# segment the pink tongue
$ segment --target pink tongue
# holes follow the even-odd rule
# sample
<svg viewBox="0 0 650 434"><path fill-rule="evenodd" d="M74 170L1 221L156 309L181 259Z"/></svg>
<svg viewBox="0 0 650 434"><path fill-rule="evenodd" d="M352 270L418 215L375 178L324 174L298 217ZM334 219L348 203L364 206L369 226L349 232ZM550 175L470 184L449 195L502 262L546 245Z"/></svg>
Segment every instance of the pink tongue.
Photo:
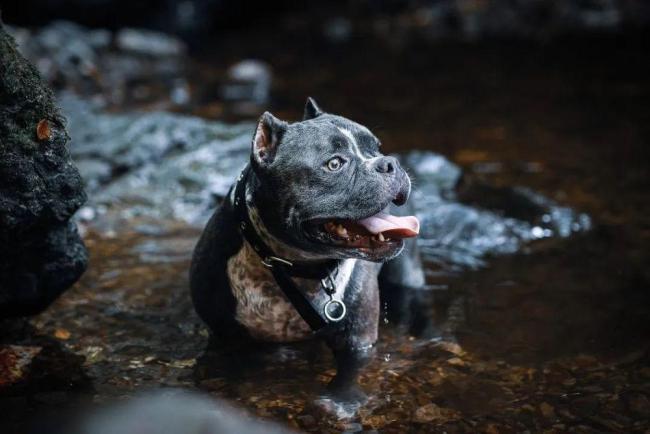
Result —
<svg viewBox="0 0 650 434"><path fill-rule="evenodd" d="M375 215L359 221L357 223L361 225L370 232L374 234L385 233L384 235L400 238L404 238L413 237L417 235L419 231L419 220L414 216L409 216L399 217L384 213L379 213Z"/></svg>

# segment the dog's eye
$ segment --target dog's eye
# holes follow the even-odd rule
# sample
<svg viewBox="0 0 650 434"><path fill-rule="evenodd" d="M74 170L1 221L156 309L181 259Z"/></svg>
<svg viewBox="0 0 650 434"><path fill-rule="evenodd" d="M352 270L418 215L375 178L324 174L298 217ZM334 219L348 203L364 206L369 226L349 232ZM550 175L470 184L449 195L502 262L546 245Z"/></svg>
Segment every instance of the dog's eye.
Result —
<svg viewBox="0 0 650 434"><path fill-rule="evenodd" d="M339 157L334 157L327 162L327 167L330 171L334 172L340 170L344 163L343 159Z"/></svg>

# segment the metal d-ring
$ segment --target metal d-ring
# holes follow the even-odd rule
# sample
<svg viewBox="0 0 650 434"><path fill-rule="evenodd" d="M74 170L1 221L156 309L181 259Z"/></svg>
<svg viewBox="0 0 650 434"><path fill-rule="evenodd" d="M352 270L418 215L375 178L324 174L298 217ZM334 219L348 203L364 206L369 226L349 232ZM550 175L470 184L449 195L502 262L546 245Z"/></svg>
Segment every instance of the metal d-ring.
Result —
<svg viewBox="0 0 650 434"><path fill-rule="evenodd" d="M346 316L347 310L345 303L341 301L332 298L325 303L323 310L325 316L329 321L334 322L338 322L342 320ZM330 314L329 309L330 305L335 305L339 306L341 311L338 316L334 316Z"/></svg>

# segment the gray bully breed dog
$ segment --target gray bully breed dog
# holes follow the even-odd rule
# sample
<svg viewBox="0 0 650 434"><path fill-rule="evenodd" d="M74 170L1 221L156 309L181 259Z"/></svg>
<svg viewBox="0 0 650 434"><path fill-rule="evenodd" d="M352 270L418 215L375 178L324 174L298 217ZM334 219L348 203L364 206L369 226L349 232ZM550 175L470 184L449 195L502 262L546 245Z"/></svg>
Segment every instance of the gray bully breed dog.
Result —
<svg viewBox="0 0 650 434"><path fill-rule="evenodd" d="M423 286L423 276L413 237L419 233L419 223L416 217L402 214L408 207L396 208L407 203L411 188L410 179L395 157L381 155L379 140L365 127L343 117L323 112L309 97L303 121L289 124L266 112L261 116L254 135L250 162L206 227L195 250L191 270L191 288L195 309L218 338L247 336L256 340L275 342L294 342L316 337L322 337L335 354L338 373L328 387L343 396L355 388L359 370L368 359L377 340L380 304L378 275L384 266L382 274L389 285L405 288Z"/></svg>

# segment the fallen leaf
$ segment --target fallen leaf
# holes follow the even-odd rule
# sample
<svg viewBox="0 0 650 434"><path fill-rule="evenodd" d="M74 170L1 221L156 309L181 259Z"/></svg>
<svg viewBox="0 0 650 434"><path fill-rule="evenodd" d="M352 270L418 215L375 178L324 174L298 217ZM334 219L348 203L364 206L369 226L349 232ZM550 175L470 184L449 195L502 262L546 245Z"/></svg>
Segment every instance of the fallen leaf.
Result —
<svg viewBox="0 0 650 434"><path fill-rule="evenodd" d="M46 119L42 119L42 120L38 122L36 130L38 140L47 140L51 137L51 132L49 124L47 120Z"/></svg>
<svg viewBox="0 0 650 434"><path fill-rule="evenodd" d="M55 330L54 335L57 339L64 340L66 340L70 338L71 334L68 330L60 328L59 328Z"/></svg>

